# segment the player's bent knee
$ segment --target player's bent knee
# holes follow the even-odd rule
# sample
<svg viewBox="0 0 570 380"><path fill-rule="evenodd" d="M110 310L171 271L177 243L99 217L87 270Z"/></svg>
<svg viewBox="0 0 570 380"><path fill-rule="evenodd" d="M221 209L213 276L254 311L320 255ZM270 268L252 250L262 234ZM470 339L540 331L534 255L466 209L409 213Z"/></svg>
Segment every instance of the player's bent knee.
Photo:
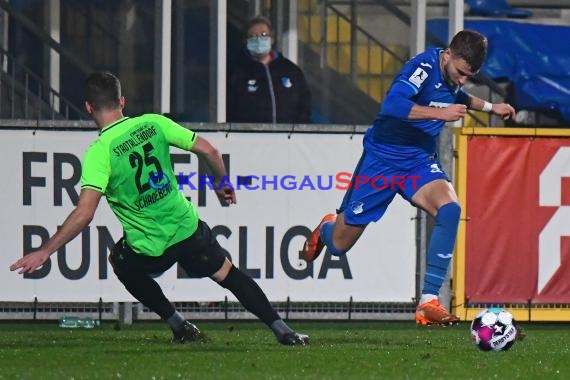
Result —
<svg viewBox="0 0 570 380"><path fill-rule="evenodd" d="M220 269L215 273L210 277L215 281L219 283L225 280L233 266L231 262L226 258L223 263Z"/></svg>

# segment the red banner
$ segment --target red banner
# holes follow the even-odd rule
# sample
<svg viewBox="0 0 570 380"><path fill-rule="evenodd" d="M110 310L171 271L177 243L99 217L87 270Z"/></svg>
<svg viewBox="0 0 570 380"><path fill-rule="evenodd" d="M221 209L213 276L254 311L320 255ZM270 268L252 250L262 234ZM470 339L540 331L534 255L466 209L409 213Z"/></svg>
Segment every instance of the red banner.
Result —
<svg viewBox="0 0 570 380"><path fill-rule="evenodd" d="M467 166L466 238L465 253L465 295L471 303L570 303L570 138L546 138L474 136L468 139Z"/></svg>

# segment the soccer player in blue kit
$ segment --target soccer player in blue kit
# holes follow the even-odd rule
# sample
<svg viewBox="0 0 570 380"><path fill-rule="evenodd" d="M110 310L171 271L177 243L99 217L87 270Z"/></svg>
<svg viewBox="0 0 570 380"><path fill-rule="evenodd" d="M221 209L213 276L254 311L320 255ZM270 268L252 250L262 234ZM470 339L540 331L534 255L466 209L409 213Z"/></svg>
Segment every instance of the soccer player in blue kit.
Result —
<svg viewBox="0 0 570 380"><path fill-rule="evenodd" d="M407 62L395 79L384 100L382 107L373 124L366 132L363 143L363 153L353 174L352 181L336 214L326 215L304 244L301 255L308 262L313 261L326 246L331 254L339 256L345 254L354 245L370 222L379 221L397 193L412 204L424 210L435 218L436 223L427 249L427 262L422 294L417 306L415 320L418 325L453 325L459 321L458 317L448 312L438 301L439 292L445 278L453 252L461 210L456 194L448 178L438 162L436 152L436 139L446 122L454 122L464 117L468 108L498 115L504 119L514 118L515 109L507 103L492 104L463 91L462 87L468 79L477 73L485 60L487 49L487 39L477 31L463 30L456 34L447 48L432 48L416 56ZM373 184L375 178L406 178L396 186L387 186L381 190L383 183ZM357 176L370 179L367 185L354 183Z"/></svg>

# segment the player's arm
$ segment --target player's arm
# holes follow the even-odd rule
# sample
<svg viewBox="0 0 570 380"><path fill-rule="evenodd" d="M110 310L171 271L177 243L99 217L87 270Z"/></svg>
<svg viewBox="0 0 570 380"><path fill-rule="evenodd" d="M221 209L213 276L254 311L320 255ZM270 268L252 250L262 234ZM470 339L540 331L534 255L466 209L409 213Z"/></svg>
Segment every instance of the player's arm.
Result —
<svg viewBox="0 0 570 380"><path fill-rule="evenodd" d="M510 104L504 103L497 103L493 104L470 94L466 94L468 98L467 102L469 109L486 112L499 116L505 120L514 118L516 113L514 109Z"/></svg>
<svg viewBox="0 0 570 380"><path fill-rule="evenodd" d="M414 104L408 116L408 119L413 120L425 119L434 120L442 120L448 122L453 122L458 120L464 117L466 113L467 107L462 104L452 104L446 107L441 108L437 107L433 107L421 106L417 104Z"/></svg>
<svg viewBox="0 0 570 380"><path fill-rule="evenodd" d="M236 197L234 189L228 178L226 169L221 156L217 149L205 139L198 136L196 133L185 128L171 120L161 116L157 116L161 119L162 130L169 144L194 153L204 159L214 174L214 188L219 199L226 204L236 203Z"/></svg>
<svg viewBox="0 0 570 380"><path fill-rule="evenodd" d="M20 274L33 272L45 262L51 255L78 235L92 220L102 195L102 193L92 189L86 188L81 190L77 207L68 216L61 227L42 247L24 256L9 267L11 271L19 270Z"/></svg>
<svg viewBox="0 0 570 380"><path fill-rule="evenodd" d="M444 108L423 106L417 104L411 100L417 93L418 89L406 82L398 81L393 84L385 98L382 107L382 115L388 116L401 119L418 120L442 120L448 122L456 121L465 116L467 107L462 104L452 104Z"/></svg>
<svg viewBox="0 0 570 380"><path fill-rule="evenodd" d="M214 177L214 187L217 195L220 200L229 204L236 203L236 198L235 191L228 179L227 172L221 156L217 148L204 138L198 136L195 141L190 151L194 153L206 161L207 164L213 173Z"/></svg>

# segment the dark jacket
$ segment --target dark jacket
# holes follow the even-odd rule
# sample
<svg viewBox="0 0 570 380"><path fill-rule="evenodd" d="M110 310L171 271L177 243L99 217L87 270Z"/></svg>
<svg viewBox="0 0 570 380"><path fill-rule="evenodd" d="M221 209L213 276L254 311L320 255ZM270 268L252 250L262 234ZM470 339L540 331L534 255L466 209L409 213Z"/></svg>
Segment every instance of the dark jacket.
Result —
<svg viewBox="0 0 570 380"><path fill-rule="evenodd" d="M311 95L303 73L299 67L292 62L276 52L272 51L274 58L267 66L253 59L245 52L234 68L230 68L227 95L227 122L268 123L310 123Z"/></svg>

